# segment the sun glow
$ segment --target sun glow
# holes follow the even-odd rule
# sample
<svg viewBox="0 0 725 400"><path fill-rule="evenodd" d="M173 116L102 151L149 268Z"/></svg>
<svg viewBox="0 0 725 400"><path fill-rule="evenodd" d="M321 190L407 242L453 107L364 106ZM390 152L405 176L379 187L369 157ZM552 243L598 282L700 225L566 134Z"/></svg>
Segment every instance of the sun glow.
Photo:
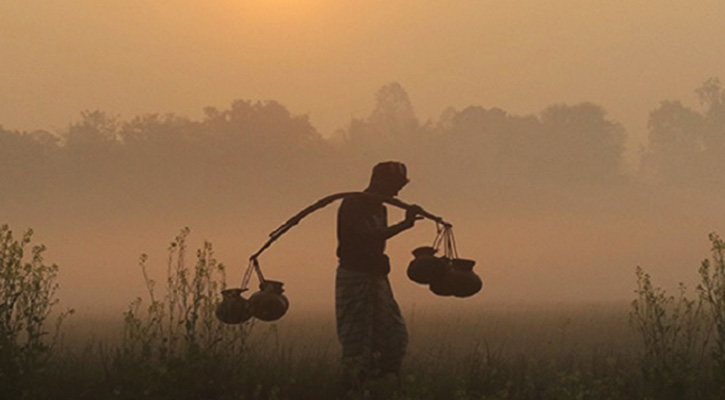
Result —
<svg viewBox="0 0 725 400"><path fill-rule="evenodd" d="M324 4L327 0L244 0L242 1L229 1L230 4L236 4L236 8L242 12L247 16L262 21L269 22L273 21L280 22L291 22L308 20L321 12L324 8Z"/></svg>

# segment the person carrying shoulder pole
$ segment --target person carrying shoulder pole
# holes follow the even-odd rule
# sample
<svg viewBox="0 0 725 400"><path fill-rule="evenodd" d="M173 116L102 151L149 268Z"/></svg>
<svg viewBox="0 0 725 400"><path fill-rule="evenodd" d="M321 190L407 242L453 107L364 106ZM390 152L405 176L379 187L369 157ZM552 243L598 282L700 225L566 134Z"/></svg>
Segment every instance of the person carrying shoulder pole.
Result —
<svg viewBox="0 0 725 400"><path fill-rule="evenodd" d="M342 349L343 386L348 390L358 388L369 379L398 374L405 354L408 338L406 327L398 305L393 295L388 278L390 263L385 251L386 240L414 226L422 210L418 205L407 208L405 218L396 224L388 226L386 209L382 201L373 197L353 196L344 199L338 210L337 225L338 246L337 251L339 262L336 275L335 302L337 333ZM377 164L373 169L370 184L364 192L394 198L408 182L406 166L402 163L389 161Z"/></svg>

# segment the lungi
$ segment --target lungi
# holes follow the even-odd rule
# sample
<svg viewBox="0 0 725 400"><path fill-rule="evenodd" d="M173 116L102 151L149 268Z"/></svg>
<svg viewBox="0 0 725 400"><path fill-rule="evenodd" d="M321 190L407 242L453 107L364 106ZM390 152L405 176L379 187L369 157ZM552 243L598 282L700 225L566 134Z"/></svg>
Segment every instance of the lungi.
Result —
<svg viewBox="0 0 725 400"><path fill-rule="evenodd" d="M360 383L368 378L399 372L406 349L408 338L406 327L398 305L394 298L387 276L338 268L336 278L336 317L338 338L342 345L343 375L349 386Z"/></svg>

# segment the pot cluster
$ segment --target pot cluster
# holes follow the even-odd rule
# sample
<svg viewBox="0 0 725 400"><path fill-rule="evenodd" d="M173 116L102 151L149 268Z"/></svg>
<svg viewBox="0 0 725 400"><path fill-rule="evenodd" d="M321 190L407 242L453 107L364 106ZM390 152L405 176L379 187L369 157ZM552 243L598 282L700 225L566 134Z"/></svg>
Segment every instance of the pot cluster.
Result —
<svg viewBox="0 0 725 400"><path fill-rule="evenodd" d="M241 295L246 289L233 288L222 291L222 300L217 306L215 313L216 317L225 324L240 324L254 317L263 321L274 321L280 319L286 312L289 306L289 301L283 294L283 282L265 280L260 285L260 290L252 295L248 300Z"/></svg>
<svg viewBox="0 0 725 400"><path fill-rule="evenodd" d="M415 249L412 253L415 257L410 263L407 270L408 277L413 281L422 284L429 285L429 289L435 294L441 296L469 297L480 291L483 285L481 278L472 271L475 261L467 259L440 257L435 257L436 249L429 246L424 246Z"/></svg>

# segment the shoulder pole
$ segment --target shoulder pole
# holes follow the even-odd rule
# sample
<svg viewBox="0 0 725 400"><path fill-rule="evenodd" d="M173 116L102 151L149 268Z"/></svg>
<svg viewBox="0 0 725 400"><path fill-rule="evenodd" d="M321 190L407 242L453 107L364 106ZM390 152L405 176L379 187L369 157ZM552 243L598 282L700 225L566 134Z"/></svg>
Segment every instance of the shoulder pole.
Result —
<svg viewBox="0 0 725 400"><path fill-rule="evenodd" d="M297 224L304 218L315 211L324 207L337 200L348 197L357 196L363 196L376 199L383 202L406 210L412 206L396 198L363 192L341 192L324 197L301 211L289 219L283 224L269 234L269 238L259 250L250 256L250 260L256 262L257 258L281 236ZM420 215L449 228L453 226L441 218L422 209Z"/></svg>

